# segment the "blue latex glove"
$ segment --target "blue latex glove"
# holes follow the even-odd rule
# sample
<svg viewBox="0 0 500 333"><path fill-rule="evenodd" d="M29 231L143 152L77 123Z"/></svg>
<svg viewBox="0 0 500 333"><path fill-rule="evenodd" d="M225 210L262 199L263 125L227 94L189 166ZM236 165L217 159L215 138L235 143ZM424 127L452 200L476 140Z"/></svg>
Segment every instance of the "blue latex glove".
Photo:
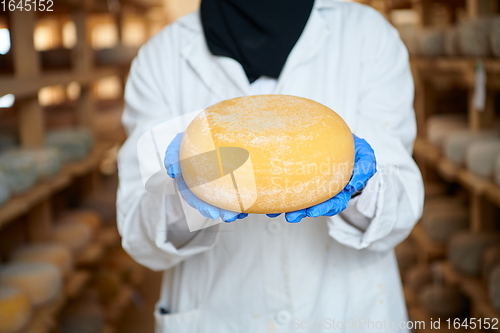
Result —
<svg viewBox="0 0 500 333"><path fill-rule="evenodd" d="M166 152L164 163L167 173L170 177L175 179L182 196L190 206L198 210L203 216L214 220L220 218L225 222L232 222L236 220L245 218L249 214L234 212L218 208L203 201L194 195L187 186L183 178L179 161L180 144L182 139L183 133L178 133L169 145Z"/></svg>
<svg viewBox="0 0 500 333"><path fill-rule="evenodd" d="M352 177L344 189L339 193L330 199L317 205L304 209L292 212L285 213L285 219L291 223L296 223L301 221L304 217L333 216L338 214L347 208L348 203L354 193L363 189L368 181L376 172L376 161L373 149L365 140L353 135L355 147L355 159ZM281 214L266 214L270 217L276 217Z"/></svg>

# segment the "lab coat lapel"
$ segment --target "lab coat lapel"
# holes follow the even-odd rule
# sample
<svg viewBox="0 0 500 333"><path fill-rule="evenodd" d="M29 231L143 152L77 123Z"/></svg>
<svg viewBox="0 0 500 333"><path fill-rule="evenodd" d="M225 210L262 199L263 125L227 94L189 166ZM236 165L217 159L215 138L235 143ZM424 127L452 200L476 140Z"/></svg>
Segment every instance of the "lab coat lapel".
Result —
<svg viewBox="0 0 500 333"><path fill-rule="evenodd" d="M221 100L239 96L247 95L249 90L249 84L241 65L234 60L229 58L219 56L215 56L211 54L207 46L202 33L199 33L181 52L183 57L189 64L198 76L213 93Z"/></svg>
<svg viewBox="0 0 500 333"><path fill-rule="evenodd" d="M334 3L323 0L316 1L316 2L309 19L302 34L290 54L281 73L276 90L280 94L284 88L289 82L293 82L292 75L295 69L300 65L306 62L316 56L324 46L326 40L330 34L330 29L327 23L321 15L320 11L330 8L334 8Z"/></svg>

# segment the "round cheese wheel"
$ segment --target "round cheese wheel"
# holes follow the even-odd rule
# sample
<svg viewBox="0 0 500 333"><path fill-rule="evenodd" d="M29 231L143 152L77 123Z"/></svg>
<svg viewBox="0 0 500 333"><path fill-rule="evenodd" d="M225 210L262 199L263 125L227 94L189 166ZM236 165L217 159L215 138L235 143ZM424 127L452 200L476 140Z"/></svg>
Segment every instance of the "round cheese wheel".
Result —
<svg viewBox="0 0 500 333"><path fill-rule="evenodd" d="M46 135L45 142L47 146L56 148L60 151L62 162L64 163L77 161L85 157L92 147L92 137L90 133L83 129L74 128L70 129L62 129L51 131Z"/></svg>
<svg viewBox="0 0 500 333"><path fill-rule="evenodd" d="M469 170L476 175L485 178L491 178L494 173L494 167L496 158L500 153L500 138L493 141L490 141L474 143L469 146L466 151L466 165Z"/></svg>
<svg viewBox="0 0 500 333"><path fill-rule="evenodd" d="M460 317L467 309L468 303L467 299L457 288L449 286L437 284L431 284L426 286L421 290L420 297L421 303L427 311L433 315L446 318L455 317Z"/></svg>
<svg viewBox="0 0 500 333"><path fill-rule="evenodd" d="M429 238L439 243L446 243L453 234L461 230L467 229L469 220L468 210L462 206L455 206L450 209L446 209L443 207L440 209L427 209L422 217L422 224Z"/></svg>
<svg viewBox="0 0 500 333"><path fill-rule="evenodd" d="M3 171L7 177L9 184L10 191L15 194L17 194L25 191L35 184L37 177L36 163L30 155L25 152L17 151L8 151L0 154L0 171Z"/></svg>
<svg viewBox="0 0 500 333"><path fill-rule="evenodd" d="M444 145L444 150L446 157L454 163L458 165L462 165L465 161L466 151L469 146L474 143L485 142L497 141L499 137L497 133L493 131L483 132L473 132L466 130L459 130L455 131L446 137Z"/></svg>
<svg viewBox="0 0 500 333"><path fill-rule="evenodd" d="M27 296L18 288L6 286L0 286L0 333L14 333L19 332L28 324L32 311L30 302Z"/></svg>
<svg viewBox="0 0 500 333"><path fill-rule="evenodd" d="M436 28L430 29L424 29L419 32L419 48L422 55L429 56L437 56L444 55L444 33L442 29Z"/></svg>
<svg viewBox="0 0 500 333"><path fill-rule="evenodd" d="M354 146L352 133L342 118L328 107L308 99L284 95L263 95L237 98L224 101L207 108L192 121L186 130L181 143L180 162L186 184L196 196L217 207L233 211L261 214L268 213L282 213L306 208L323 202L340 192L347 184L351 176L354 159Z"/></svg>
<svg viewBox="0 0 500 333"><path fill-rule="evenodd" d="M446 137L454 131L467 129L468 125L467 119L466 115L456 114L438 114L430 116L427 122L427 137L430 142L438 147L442 147Z"/></svg>
<svg viewBox="0 0 500 333"><path fill-rule="evenodd" d="M60 243L70 248L73 252L77 252L81 250L88 244L89 244L92 238L92 232L91 228L87 225L83 223L79 222L68 222L57 224L53 229L51 235L51 239L55 242Z"/></svg>
<svg viewBox="0 0 500 333"><path fill-rule="evenodd" d="M497 311L500 311L500 265L497 265L493 271L492 272L488 281L489 293L490 299L493 305Z"/></svg>
<svg viewBox="0 0 500 333"><path fill-rule="evenodd" d="M25 152L34 160L38 178L42 179L56 174L60 171L62 162L60 152L55 148L43 147L45 148L27 149L21 149Z"/></svg>
<svg viewBox="0 0 500 333"><path fill-rule="evenodd" d="M11 258L13 261L24 262L43 262L52 264L58 268L62 275L66 275L72 270L73 264L72 254L69 248L61 244L51 243L44 243L42 244L32 244L23 246L16 249L12 252Z"/></svg>
<svg viewBox="0 0 500 333"><path fill-rule="evenodd" d="M490 38L489 34L491 25L491 20L488 18L478 18L478 19L466 21L461 24L458 29L458 36L460 49L462 54L468 56L487 57L490 53Z"/></svg>
<svg viewBox="0 0 500 333"><path fill-rule="evenodd" d="M500 57L500 16L497 15L492 19L491 24L490 36L491 48L493 55L497 57Z"/></svg>
<svg viewBox="0 0 500 333"><path fill-rule="evenodd" d="M484 251L490 246L500 243L500 235L496 233L479 233L467 232L459 232L452 236L449 243L448 250L449 259L454 268L460 272L469 275L477 275L481 269L481 263Z"/></svg>
<svg viewBox="0 0 500 333"><path fill-rule="evenodd" d="M39 306L53 301L60 294L62 285L62 277L58 269L53 265L45 263L24 263L16 262L0 266L0 284L16 287L25 292L33 306Z"/></svg>
<svg viewBox="0 0 500 333"><path fill-rule="evenodd" d="M79 209L77 210L67 211L63 212L60 218L60 223L73 222L77 222L82 223L86 225L91 229L92 233L95 233L101 227L102 223L100 215L94 211L89 209Z"/></svg>

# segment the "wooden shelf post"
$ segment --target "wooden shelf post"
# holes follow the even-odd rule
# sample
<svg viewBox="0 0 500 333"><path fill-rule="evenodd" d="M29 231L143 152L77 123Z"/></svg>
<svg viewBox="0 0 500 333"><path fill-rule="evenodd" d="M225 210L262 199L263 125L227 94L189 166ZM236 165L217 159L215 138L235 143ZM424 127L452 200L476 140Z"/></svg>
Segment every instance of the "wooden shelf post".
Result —
<svg viewBox="0 0 500 333"><path fill-rule="evenodd" d="M19 78L31 78L35 79L40 74L40 67L38 54L35 49L33 37L36 18L36 13L32 11L16 11L10 12L11 18L12 42L12 49L14 57L14 62L15 76ZM26 147L35 147L43 145L44 139L44 117L43 112L38 102L38 96L34 95L26 98L18 102L19 110L19 123L20 129L19 131L21 144Z"/></svg>
<svg viewBox="0 0 500 333"><path fill-rule="evenodd" d="M83 73L91 71L93 68L93 51L90 45L87 28L86 19L86 11L83 7L73 12L73 19L76 27L77 35L77 42L74 49L73 58L73 62L76 73ZM87 128L92 131L93 127L92 121L93 117L92 114L95 107L91 89L91 84L89 83L81 86L81 94L78 102L77 115L78 123L82 126Z"/></svg>

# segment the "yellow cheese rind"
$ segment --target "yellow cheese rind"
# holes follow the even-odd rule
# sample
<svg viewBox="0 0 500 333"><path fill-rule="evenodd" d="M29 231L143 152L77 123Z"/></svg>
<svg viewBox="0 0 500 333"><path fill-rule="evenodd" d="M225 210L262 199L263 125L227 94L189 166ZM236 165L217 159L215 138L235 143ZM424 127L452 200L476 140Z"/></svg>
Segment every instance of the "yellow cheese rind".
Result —
<svg viewBox="0 0 500 333"><path fill-rule="evenodd" d="M208 108L195 118L186 130L181 144L180 159L184 180L193 193L203 200L217 207L233 211L262 214L289 212L309 207L325 201L334 196L344 188L351 177L354 159L354 145L352 133L342 118L332 110L321 104L308 99L284 95L262 95L244 97L223 101Z"/></svg>
<svg viewBox="0 0 500 333"><path fill-rule="evenodd" d="M19 331L28 324L32 311L30 302L27 296L18 288L6 286L0 286L0 333L15 333Z"/></svg>

